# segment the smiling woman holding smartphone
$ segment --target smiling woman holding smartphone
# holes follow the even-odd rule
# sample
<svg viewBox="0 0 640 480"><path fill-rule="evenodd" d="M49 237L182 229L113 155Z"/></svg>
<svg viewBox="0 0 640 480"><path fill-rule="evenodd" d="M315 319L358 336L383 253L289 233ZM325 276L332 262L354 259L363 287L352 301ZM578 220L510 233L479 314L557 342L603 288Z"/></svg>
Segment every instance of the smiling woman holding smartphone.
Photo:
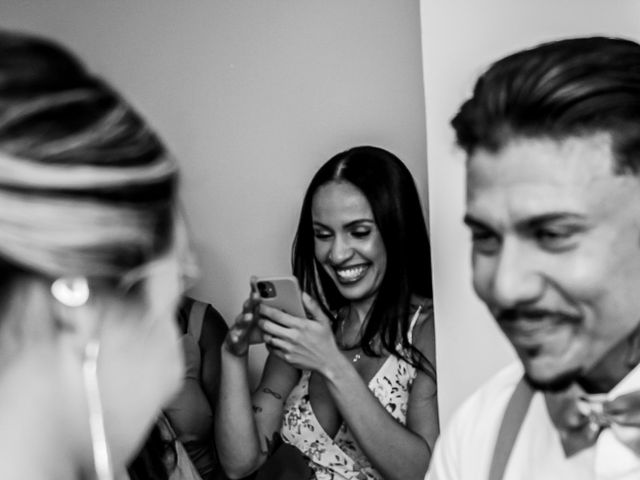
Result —
<svg viewBox="0 0 640 480"><path fill-rule="evenodd" d="M259 293L252 293L222 346L222 374L216 422L216 435L221 463L231 478L242 478L259 469L268 460L279 438L301 453L307 476L319 479L423 479L438 431L429 240L417 191L408 168L394 155L377 147L357 147L334 156L314 176L304 198L293 250L293 269L303 291L303 300L307 318L295 317L261 302ZM264 341L270 353L259 386L253 394L249 393L246 354L249 344Z"/></svg>

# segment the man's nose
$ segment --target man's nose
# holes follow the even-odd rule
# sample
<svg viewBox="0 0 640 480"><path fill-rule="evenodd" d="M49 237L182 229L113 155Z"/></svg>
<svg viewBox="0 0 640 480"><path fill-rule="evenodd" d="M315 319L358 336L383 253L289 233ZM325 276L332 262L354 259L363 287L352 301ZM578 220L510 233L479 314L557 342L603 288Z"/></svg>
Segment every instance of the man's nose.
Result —
<svg viewBox="0 0 640 480"><path fill-rule="evenodd" d="M544 289L544 277L539 270L540 266L534 252L521 243L516 241L512 242L505 241L497 258L490 285L491 300L494 305L504 309L532 303L539 299Z"/></svg>

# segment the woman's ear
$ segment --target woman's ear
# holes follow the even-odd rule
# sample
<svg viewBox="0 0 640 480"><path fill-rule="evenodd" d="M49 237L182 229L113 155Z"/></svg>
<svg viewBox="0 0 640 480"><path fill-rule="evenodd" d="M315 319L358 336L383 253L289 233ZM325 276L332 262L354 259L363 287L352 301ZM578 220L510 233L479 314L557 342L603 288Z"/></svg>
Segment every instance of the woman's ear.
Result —
<svg viewBox="0 0 640 480"><path fill-rule="evenodd" d="M85 277L62 277L52 281L50 289L52 300L52 312L62 334L68 337L72 343L82 349L93 339L97 338L100 322L97 310L96 299L92 297L88 282Z"/></svg>

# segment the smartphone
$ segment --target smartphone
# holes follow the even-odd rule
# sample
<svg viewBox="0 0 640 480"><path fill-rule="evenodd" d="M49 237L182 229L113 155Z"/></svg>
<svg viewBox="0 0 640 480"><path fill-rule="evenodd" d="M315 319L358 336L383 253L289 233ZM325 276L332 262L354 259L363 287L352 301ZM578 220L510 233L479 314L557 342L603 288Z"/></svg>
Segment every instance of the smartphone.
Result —
<svg viewBox="0 0 640 480"><path fill-rule="evenodd" d="M263 277L251 277L251 284L252 290L257 291L263 304L279 309L289 314L297 317L306 318L306 314L303 307L301 291L296 277L292 276L268 276Z"/></svg>

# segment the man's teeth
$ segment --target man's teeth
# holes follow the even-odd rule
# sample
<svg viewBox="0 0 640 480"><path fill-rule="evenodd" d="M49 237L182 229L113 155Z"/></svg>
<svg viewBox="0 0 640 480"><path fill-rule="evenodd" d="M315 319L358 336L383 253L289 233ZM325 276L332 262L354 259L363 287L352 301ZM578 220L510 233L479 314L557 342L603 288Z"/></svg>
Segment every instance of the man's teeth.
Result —
<svg viewBox="0 0 640 480"><path fill-rule="evenodd" d="M365 266L356 266L358 267L353 267L340 269L336 269L336 273L340 279L347 280L352 280L358 277L363 274L367 267Z"/></svg>

